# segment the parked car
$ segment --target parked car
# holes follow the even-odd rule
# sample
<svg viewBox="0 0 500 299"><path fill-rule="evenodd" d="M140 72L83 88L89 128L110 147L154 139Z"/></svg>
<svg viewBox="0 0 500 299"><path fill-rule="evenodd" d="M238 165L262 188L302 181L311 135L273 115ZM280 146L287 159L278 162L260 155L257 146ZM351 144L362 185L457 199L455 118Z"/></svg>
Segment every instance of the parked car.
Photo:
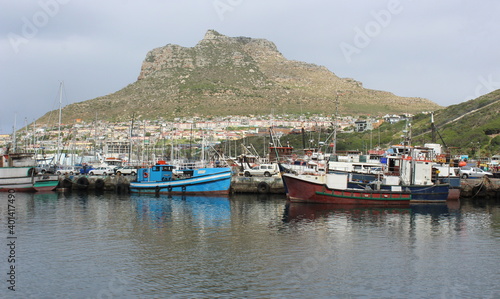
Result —
<svg viewBox="0 0 500 299"><path fill-rule="evenodd" d="M118 175L136 175L137 171L137 170L135 167L131 166L123 166L125 167L120 167L116 168L116 172L114 172Z"/></svg>
<svg viewBox="0 0 500 299"><path fill-rule="evenodd" d="M63 167L58 167L56 170L56 174L59 175L65 175L67 174L72 175L79 172L75 167L67 166Z"/></svg>
<svg viewBox="0 0 500 299"><path fill-rule="evenodd" d="M109 167L99 167L92 169L88 172L90 176L91 175L110 175L114 174L114 172L113 168Z"/></svg>
<svg viewBox="0 0 500 299"><path fill-rule="evenodd" d="M88 165L83 165L79 170L80 174L90 174L88 173L94 169L92 166Z"/></svg>
<svg viewBox="0 0 500 299"><path fill-rule="evenodd" d="M493 177L493 174L490 172L485 171L480 168L476 167L463 166L465 167L461 167L459 171L459 175L461 178L478 177L488 176L489 177Z"/></svg>
<svg viewBox="0 0 500 299"><path fill-rule="evenodd" d="M48 173L55 173L56 171L56 166L52 164L40 164L35 167L36 172L39 173L43 174Z"/></svg>
<svg viewBox="0 0 500 299"><path fill-rule="evenodd" d="M260 165L252 167L254 168L244 170L244 175L247 177L256 176L260 176L271 177L271 176L279 173L279 169L277 164L262 164Z"/></svg>

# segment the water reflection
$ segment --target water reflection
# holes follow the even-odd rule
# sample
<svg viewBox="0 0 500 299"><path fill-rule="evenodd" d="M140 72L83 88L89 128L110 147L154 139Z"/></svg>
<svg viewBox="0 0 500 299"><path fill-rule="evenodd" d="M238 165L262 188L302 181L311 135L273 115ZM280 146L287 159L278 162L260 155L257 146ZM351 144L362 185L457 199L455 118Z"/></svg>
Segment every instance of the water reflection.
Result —
<svg viewBox="0 0 500 299"><path fill-rule="evenodd" d="M126 195L85 193L16 194L16 228L22 242L18 246L19 257L19 297L94 298L104 297L137 298L303 298L307 297L398 298L405 294L418 294L421 298L477 297L495 297L498 290L498 248L500 240L500 207L497 203L467 202L438 205L420 204L402 208L287 203L283 196L237 195L227 197ZM1 215L5 227L7 212L5 207Z"/></svg>
<svg viewBox="0 0 500 299"><path fill-rule="evenodd" d="M447 215L460 213L460 201L450 201L445 203L425 203L411 204L410 206L412 214L429 215L437 217L444 215Z"/></svg>
<svg viewBox="0 0 500 299"><path fill-rule="evenodd" d="M50 192L37 192L32 194L35 201L45 201L43 202L51 201L55 201L59 199L59 193L57 192L52 191Z"/></svg>
<svg viewBox="0 0 500 299"><path fill-rule="evenodd" d="M186 196L172 196L162 195L154 197L149 195L135 195L132 198L139 219L146 220L158 227L161 227L167 223L172 222L176 215L182 215L191 219L197 223L202 223L205 225L212 225L221 221L227 221L230 217L230 203L228 197L222 197Z"/></svg>
<svg viewBox="0 0 500 299"><path fill-rule="evenodd" d="M380 220L380 218L388 215L401 214L409 214L412 210L409 208L378 206L348 205L319 204L297 203L287 203L285 209L283 217L283 222L293 222L305 220L312 220L332 218L336 216L348 217L350 220L357 221L367 221L365 220L375 221Z"/></svg>
<svg viewBox="0 0 500 299"><path fill-rule="evenodd" d="M329 218L335 217L337 215L348 215L352 219L364 220L369 219L375 220L385 215L404 214L411 214L412 216L425 215L434 217L451 216L460 216L460 201L440 203L434 203L430 204L426 203L411 204L408 208L398 207L379 206L369 205L345 205L298 203L292 203L288 202L285 207L283 218L284 222L300 221L305 219L310 220Z"/></svg>

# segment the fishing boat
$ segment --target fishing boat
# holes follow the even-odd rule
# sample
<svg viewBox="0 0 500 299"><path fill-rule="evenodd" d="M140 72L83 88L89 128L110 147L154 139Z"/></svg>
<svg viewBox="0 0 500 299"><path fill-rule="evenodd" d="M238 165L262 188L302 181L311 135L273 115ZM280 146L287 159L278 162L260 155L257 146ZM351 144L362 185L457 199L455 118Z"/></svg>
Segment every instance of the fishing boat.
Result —
<svg viewBox="0 0 500 299"><path fill-rule="evenodd" d="M41 192L52 191L56 189L59 183L59 177L60 176L56 175L38 174L33 177L33 189L38 192Z"/></svg>
<svg viewBox="0 0 500 299"><path fill-rule="evenodd" d="M380 184L380 189L389 190L395 186L399 186L406 190L410 190L412 194L412 202L446 202L447 199L456 199L456 193L451 191L450 182L439 177L437 169L434 167L435 163L430 156L432 152L428 147L414 147L399 145L391 148L399 151L390 154L384 158L385 161L383 175L377 178L374 176L375 181ZM349 180L348 187L353 188L364 189L370 182L358 180Z"/></svg>
<svg viewBox="0 0 500 299"><path fill-rule="evenodd" d="M139 169L136 181L130 183L130 191L136 193L173 194L195 194L206 195L229 194L232 173L230 167L210 168L186 169L179 170L173 165L166 164L165 161L158 161L158 163L152 167Z"/></svg>
<svg viewBox="0 0 500 299"><path fill-rule="evenodd" d="M33 176L31 172L33 168L31 167L0 167L0 192L13 192L11 191L20 192L34 192L33 186L32 179Z"/></svg>
<svg viewBox="0 0 500 299"><path fill-rule="evenodd" d="M33 153L2 153L0 161L0 192L24 192L47 191L51 191L55 189L59 183L58 176L42 175L37 175L36 173L34 155Z"/></svg>
<svg viewBox="0 0 500 299"><path fill-rule="evenodd" d="M349 173L334 173L314 175L303 174L283 173L282 177L285 187L287 197L290 202L303 202L333 204L347 204L370 205L409 205L412 196L410 191L404 189L399 186L395 186L390 190L386 190L380 189L377 185L367 186L364 189L348 188Z"/></svg>

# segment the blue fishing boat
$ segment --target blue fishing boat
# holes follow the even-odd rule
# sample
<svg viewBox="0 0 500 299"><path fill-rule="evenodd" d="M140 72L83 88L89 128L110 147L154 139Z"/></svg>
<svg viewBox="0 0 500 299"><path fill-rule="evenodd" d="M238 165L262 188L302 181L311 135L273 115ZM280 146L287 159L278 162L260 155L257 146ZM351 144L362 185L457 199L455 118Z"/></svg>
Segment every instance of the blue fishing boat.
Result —
<svg viewBox="0 0 500 299"><path fill-rule="evenodd" d="M229 194L232 173L230 167L210 168L186 169L179 170L173 165L168 165L163 161L159 161L157 164L149 168L139 169L136 181L130 183L130 191L136 193L173 194L201 194L206 195Z"/></svg>

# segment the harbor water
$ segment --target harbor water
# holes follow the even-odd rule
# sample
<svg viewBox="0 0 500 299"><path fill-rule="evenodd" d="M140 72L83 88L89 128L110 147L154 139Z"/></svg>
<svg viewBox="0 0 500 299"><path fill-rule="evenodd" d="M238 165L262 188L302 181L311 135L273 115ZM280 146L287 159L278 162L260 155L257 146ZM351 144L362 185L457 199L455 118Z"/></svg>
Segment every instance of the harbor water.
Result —
<svg viewBox="0 0 500 299"><path fill-rule="evenodd" d="M182 197L82 193L28 193L0 194L1 236L4 245L0 247L0 298L500 298L500 204L492 202L465 201L436 205L419 204L404 208L362 207L324 205L288 204L283 195L232 195L228 197Z"/></svg>

